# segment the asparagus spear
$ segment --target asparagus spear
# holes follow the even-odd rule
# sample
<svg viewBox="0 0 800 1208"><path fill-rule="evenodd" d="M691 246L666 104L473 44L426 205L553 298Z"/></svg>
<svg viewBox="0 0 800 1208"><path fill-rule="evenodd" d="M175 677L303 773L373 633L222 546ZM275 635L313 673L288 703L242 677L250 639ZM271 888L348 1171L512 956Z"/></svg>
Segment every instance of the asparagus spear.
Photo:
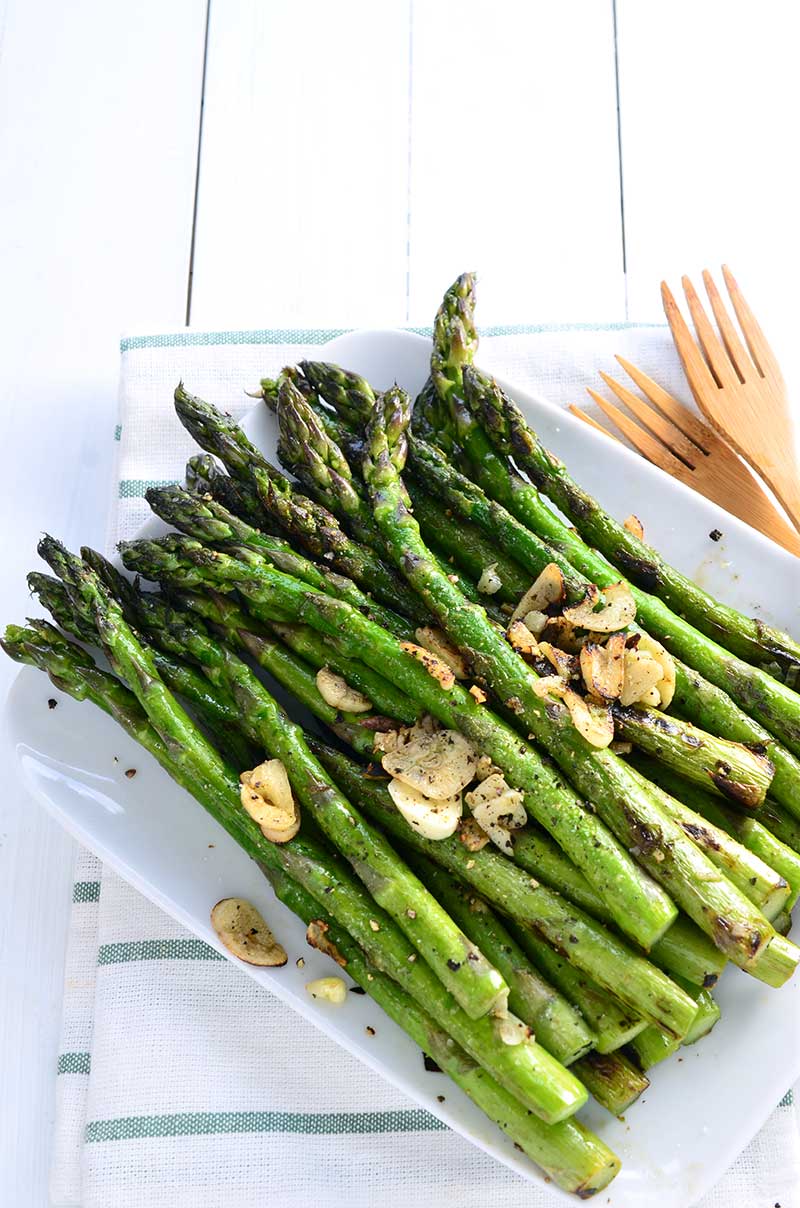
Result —
<svg viewBox="0 0 800 1208"><path fill-rule="evenodd" d="M513 1013L531 1027L537 1039L557 1060L568 1066L594 1047L596 1038L581 1016L531 965L522 949L484 900L475 895L443 869L423 856L411 855L409 864L454 920L503 975L509 987L508 1006Z"/></svg>
<svg viewBox="0 0 800 1208"><path fill-rule="evenodd" d="M253 857L270 866L288 861L296 875L301 867L306 880L322 886L323 902L336 913L342 898L347 899L346 911L355 918L373 957L382 968L390 967L404 985L417 987L417 996L429 1010L439 1009L439 1025L447 1024L458 1041L466 1045L474 1059L496 1072L530 1110L555 1116L571 1114L587 1097L582 1086L535 1043L510 1046L497 1039L496 1022L487 1017L472 1021L456 1004L425 963L412 960L414 949L396 925L371 900L349 871L323 850L300 836L281 849L270 843L239 805L237 777L207 747L155 676L145 651L136 652L135 637L124 633L125 626L115 605L102 597L99 584L83 574L79 589L87 608L96 608L99 625L109 637L109 655L138 668L140 675L133 680L140 694L139 702L110 675L97 671L89 658L44 622L28 631L10 626L2 643L11 657L43 666L57 685L79 699L92 699L121 721L128 731L157 757L167 771L196 797ZM110 625L123 631L121 639L114 637ZM370 926L376 915L380 919L377 932Z"/></svg>
<svg viewBox="0 0 800 1208"><path fill-rule="evenodd" d="M732 961L757 976L780 982L792 974L796 961L761 913L727 880L714 875L714 866L664 811L655 794L610 751L592 748L575 728L566 707L547 701L534 690L533 673L501 636L497 635L479 609L469 605L431 563L415 522L406 506L400 473L405 460L405 436L409 419L408 397L395 388L378 399L368 428L364 475L372 494L374 513L394 560L457 645L471 653L474 672L483 677L498 697L522 719L539 742L545 746L579 790L595 804L601 816L620 841L636 849L640 863L669 891L674 899Z"/></svg>
<svg viewBox="0 0 800 1208"><path fill-rule="evenodd" d="M697 1005L697 1013L689 1032L680 1044L659 1029L651 1025L634 1038L630 1046L638 1066L642 1071L646 1071L675 1053L680 1047L694 1043L710 1032L720 1017L721 1013L718 1005L708 991L686 986L687 990L694 995Z"/></svg>
<svg viewBox="0 0 800 1208"><path fill-rule="evenodd" d="M440 1025L522 1103L550 1125L573 1114L587 1100L586 1091L576 1078L534 1041L526 1038L519 1045L503 1042L503 1021L492 1014L473 1019L458 1005L423 960L417 960L415 949L394 920L374 904L350 871L321 846L299 835L286 844L271 845L261 858L268 868L281 869L313 896L348 931L378 969L392 977L424 1007Z"/></svg>
<svg viewBox="0 0 800 1208"><path fill-rule="evenodd" d="M682 576L681 592L668 592L664 600L634 588L637 612L649 631L712 682L721 687L796 754L800 753L800 695L765 671L746 662L735 652L712 640L716 637L740 649L731 638L732 629L716 623L702 626L698 614L690 604L690 585L702 598L706 595ZM529 474L535 486L546 488L551 498L602 551L614 558L614 542L625 552L628 538L638 544L637 539L608 518L608 524L614 531L613 543L602 539L606 519L597 531L596 517L606 517L597 503L568 478L562 464L544 449L514 403L494 384L468 368L464 373L465 397L499 451L512 457ZM623 570L661 594L666 563L649 563L649 547L641 546L640 569L652 565L652 574L637 574L634 554L616 558ZM762 659L779 657L781 634L758 622L749 623L762 634ZM690 614L699 628L713 636L704 636L670 610L669 601L682 613ZM786 667L796 666L788 644L791 639L785 638ZM708 616L714 615L714 601L708 596ZM626 536L619 538L616 528Z"/></svg>
<svg viewBox="0 0 800 1208"><path fill-rule="evenodd" d="M680 775L732 801L741 809L755 810L763 803L773 778L774 768L766 756L743 745L715 737L678 718L669 717L659 710L640 706L625 707L616 703L613 708L615 732L621 739L630 741L643 751L662 761Z"/></svg>
<svg viewBox="0 0 800 1208"><path fill-rule="evenodd" d="M800 855L768 829L762 820L763 811L756 817L747 816L725 806L701 788L687 782L661 765L645 756L634 754L629 760L640 773L711 824L716 838L719 831L726 831L770 868L775 870L788 883L791 891L782 908L792 909L800 893ZM769 811L769 802L765 808Z"/></svg>
<svg viewBox="0 0 800 1208"><path fill-rule="evenodd" d="M647 877L547 763L509 727L482 707L468 691L455 684L447 691L392 636L343 602L316 592L259 561L254 562L243 549L235 560L187 538L175 537L152 541L138 541L121 545L123 562L149 579L165 579L191 589L199 585L235 585L247 599L251 611L254 603L290 613L292 621L304 621L337 640L350 656L361 658L389 679L448 727L458 729L510 776L511 782L526 793L526 809L548 830L601 894L621 927L649 949L677 914L670 900Z"/></svg>
<svg viewBox="0 0 800 1208"><path fill-rule="evenodd" d="M315 500L345 524L354 538L383 555L383 541L372 515L371 508L354 481L347 459L337 444L328 434L312 408L290 378L284 376L279 389L277 409L280 435L279 452L282 463L294 472ZM469 579L459 577L463 592L471 599L478 600L480 596ZM434 554L442 574L451 574L451 567ZM502 621L502 614L497 613L496 619ZM493 609L485 597L487 608Z"/></svg>
<svg viewBox="0 0 800 1208"><path fill-rule="evenodd" d="M533 930L510 919L508 925L512 934L533 964L580 1012L596 1036L595 1050L601 1055L607 1055L620 1049L649 1025L641 1015L625 1006L608 990L603 988L578 968Z"/></svg>
<svg viewBox="0 0 800 1208"><path fill-rule="evenodd" d="M343 755L311 740L312 748L343 790L390 834L459 877L501 912L532 928L565 955L577 967L615 994L638 1015L657 1022L677 1037L685 1034L695 1014L690 998L667 977L579 909L534 880L502 855L487 848L470 853L456 836L436 841L426 840L403 821L384 786L365 777L363 770Z"/></svg>
<svg viewBox="0 0 800 1208"><path fill-rule="evenodd" d="M269 532L270 528L268 517L260 503L257 493L248 485L224 472L212 456L204 453L193 455L187 462L185 470L186 489L204 498L210 497L231 513L262 532Z"/></svg>
<svg viewBox="0 0 800 1208"><path fill-rule="evenodd" d="M621 1052L605 1055L595 1052L590 1052L576 1064L582 1082L597 1101L615 1116L622 1116L650 1084L643 1072L639 1070Z"/></svg>
<svg viewBox="0 0 800 1208"><path fill-rule="evenodd" d="M153 655L159 673L170 688L188 703L208 738L233 766L247 767L252 764L255 757L255 750L240 729L238 712L232 698L211 688L204 676L184 661L162 651L154 650ZM100 644L95 627L74 612L63 584L59 580L37 572L31 572L27 577L28 586L62 629L81 640L93 645Z"/></svg>
<svg viewBox="0 0 800 1208"><path fill-rule="evenodd" d="M367 614L390 631L403 637L413 636L413 628L406 619L372 600L350 579L320 567L295 552L291 545L282 539L265 534L239 518L215 501L197 497L176 484L171 486L149 488L145 496L150 507L161 519L199 540L225 548L232 543L245 546L260 555L284 572L304 581L317 589L344 599Z"/></svg>
<svg viewBox="0 0 800 1208"><path fill-rule="evenodd" d="M562 1189L587 1199L608 1184L619 1168L619 1161L606 1147L573 1118L555 1125L544 1125L467 1054L418 1002L397 983L368 963L362 951L348 935L298 883L276 869L266 869L266 873L278 898L305 922L322 921L328 929L326 936L344 960L346 971L444 1072ZM616 1066L613 1071L600 1071L603 1085L608 1086L610 1096L619 1083L619 1092L625 1097L626 1080Z"/></svg>
<svg viewBox="0 0 800 1208"><path fill-rule="evenodd" d="M239 643L289 691L361 755L370 756L375 725L380 719L350 717L342 720L320 697L313 678L297 660L271 642L247 615L227 597L216 596L213 592L203 596L186 593L177 595L178 604L195 611L222 631L229 645ZM612 916L605 904L579 871L535 825L530 824L513 835L513 858L517 864L600 920L611 922ZM669 973L676 973L699 985L713 985L724 964L724 959L707 938L684 916L679 916L651 951L651 958ZM408 697L398 692L398 698L391 702L393 715L402 711L402 702L408 702ZM102 577L104 560L91 561L91 552L84 549L83 553ZM330 635L325 639L327 648L337 649ZM154 618L156 635L163 628ZM276 625L274 629L282 631L284 627Z"/></svg>
<svg viewBox="0 0 800 1208"><path fill-rule="evenodd" d="M381 602L402 612L418 623L426 623L427 615L400 577L382 562L370 548L353 541L343 531L333 515L313 501L295 493L288 479L271 465L247 438L235 422L208 404L186 392L181 382L175 392L175 408L181 422L207 452L217 455L233 475L252 487L269 516L316 558L321 558L365 589L374 593Z"/></svg>

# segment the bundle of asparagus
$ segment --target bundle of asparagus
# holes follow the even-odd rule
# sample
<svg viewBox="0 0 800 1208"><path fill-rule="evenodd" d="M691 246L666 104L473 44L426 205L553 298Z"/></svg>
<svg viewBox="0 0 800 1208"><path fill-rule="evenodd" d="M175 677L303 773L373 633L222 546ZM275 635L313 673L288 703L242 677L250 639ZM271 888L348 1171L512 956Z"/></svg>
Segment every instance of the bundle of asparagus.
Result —
<svg viewBox="0 0 800 1208"><path fill-rule="evenodd" d="M720 1012L710 992L728 961L774 988L792 977L800 952L785 936L800 888L800 699L792 689L800 648L791 638L714 601L648 547L634 518L619 526L569 478L496 383L475 368L474 279L466 273L448 290L435 319L430 378L414 406L398 386L378 395L363 378L332 364L306 361L261 384L260 395L277 416L279 457L292 479L269 463L229 418L178 385L175 411L202 449L187 465L186 483L147 492L152 510L178 531L163 538L123 543L120 555L134 582L91 549L75 556L46 536L39 551L57 577L32 572L28 584L56 621L8 627L2 644L12 658L41 667L59 689L108 711L260 863L279 897L307 923L309 942L324 949L557 1184L586 1198L613 1180L619 1160L574 1117L590 1094L615 1115L626 1110L648 1084L646 1071L711 1030ZM271 682L305 708L305 730L277 706ZM568 529L540 496L541 489L575 522ZM101 670L84 647L99 646L113 670Z"/></svg>

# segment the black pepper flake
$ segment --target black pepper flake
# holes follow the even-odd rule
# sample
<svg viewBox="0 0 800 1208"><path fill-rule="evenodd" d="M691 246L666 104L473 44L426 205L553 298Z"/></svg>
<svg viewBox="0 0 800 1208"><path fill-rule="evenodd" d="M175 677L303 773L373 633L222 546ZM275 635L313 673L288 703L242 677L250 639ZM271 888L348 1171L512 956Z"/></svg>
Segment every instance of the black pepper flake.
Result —
<svg viewBox="0 0 800 1208"><path fill-rule="evenodd" d="M424 1069L429 1072L442 1073L440 1066L431 1057L424 1053L423 1054Z"/></svg>
<svg viewBox="0 0 800 1208"><path fill-rule="evenodd" d="M453 971L459 970L461 966L461 962L456 961L450 957L447 962L447 967Z"/></svg>
<svg viewBox="0 0 800 1208"><path fill-rule="evenodd" d="M709 537L712 541L717 542L722 538L723 534L719 529L715 528L709 532Z"/></svg>
<svg viewBox="0 0 800 1208"><path fill-rule="evenodd" d="M522 1146L518 1144L520 1143L514 1142L514 1146L518 1151L523 1152L524 1152Z"/></svg>
<svg viewBox="0 0 800 1208"><path fill-rule="evenodd" d="M442 1103L446 1102L445 1101L445 1096L443 1095L437 1095L436 1098L437 1098L437 1102Z"/></svg>
<svg viewBox="0 0 800 1208"><path fill-rule="evenodd" d="M573 944L577 944L579 942L578 937L574 935L570 935L569 938L569 942Z"/></svg>
<svg viewBox="0 0 800 1208"><path fill-rule="evenodd" d="M130 768L125 770L125 774L126 778L130 779L134 778L138 771L134 768Z"/></svg>
<svg viewBox="0 0 800 1208"><path fill-rule="evenodd" d="M369 1025L367 1025L365 1029L366 1033L370 1036L374 1036L376 1034L374 1028Z"/></svg>
<svg viewBox="0 0 800 1208"><path fill-rule="evenodd" d="M363 987L357 985L349 988L351 993L364 996L367 993Z"/></svg>
<svg viewBox="0 0 800 1208"><path fill-rule="evenodd" d="M56 708L58 703L55 698L49 698L47 702L48 709L52 710Z"/></svg>

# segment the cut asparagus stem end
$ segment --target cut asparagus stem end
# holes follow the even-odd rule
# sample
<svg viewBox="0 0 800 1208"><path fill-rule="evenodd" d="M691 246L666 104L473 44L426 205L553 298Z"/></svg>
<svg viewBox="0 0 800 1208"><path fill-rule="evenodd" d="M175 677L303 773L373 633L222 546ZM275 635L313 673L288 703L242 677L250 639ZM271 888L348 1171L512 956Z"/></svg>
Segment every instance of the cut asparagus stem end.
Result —
<svg viewBox="0 0 800 1208"><path fill-rule="evenodd" d="M774 988L780 988L792 977L800 960L800 948L780 934L776 933L748 965L746 971L757 979Z"/></svg>

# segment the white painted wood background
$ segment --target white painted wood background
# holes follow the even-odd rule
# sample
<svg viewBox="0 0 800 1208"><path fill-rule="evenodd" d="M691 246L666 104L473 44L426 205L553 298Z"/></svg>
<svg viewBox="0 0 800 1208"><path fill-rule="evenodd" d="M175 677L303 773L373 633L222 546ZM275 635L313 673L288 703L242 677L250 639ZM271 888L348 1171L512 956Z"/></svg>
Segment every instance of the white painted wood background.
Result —
<svg viewBox="0 0 800 1208"><path fill-rule="evenodd" d="M70 544L103 541L110 499L119 333L129 328L234 327L428 323L444 286L464 267L479 270L483 323L660 319L658 281L731 262L783 359L795 358L800 197L795 143L800 109L797 6L789 0L755 6L742 0L426 0L185 0L70 0L0 0L0 415L3 423L1 621L22 618L28 605L24 580L40 530L53 529ZM0 1206L45 1205L62 975L73 845L15 783L11 753L4 744L0 836ZM1 660L2 694L15 669Z"/></svg>

